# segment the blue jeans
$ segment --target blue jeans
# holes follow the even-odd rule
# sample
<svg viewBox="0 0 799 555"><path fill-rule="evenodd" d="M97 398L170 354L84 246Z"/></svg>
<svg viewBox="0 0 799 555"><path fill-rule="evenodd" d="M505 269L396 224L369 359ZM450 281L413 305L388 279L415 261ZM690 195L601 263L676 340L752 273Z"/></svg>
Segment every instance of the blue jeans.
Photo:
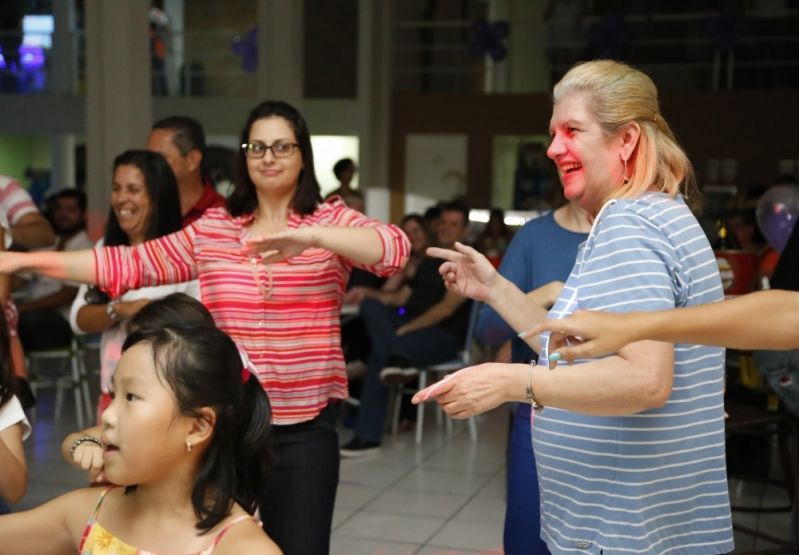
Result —
<svg viewBox="0 0 799 555"><path fill-rule="evenodd" d="M508 445L507 462L507 504L503 537L504 551L506 555L542 555L549 554L546 544L540 537L540 511L539 488L532 444L530 417L530 404L520 402L514 411Z"/></svg>
<svg viewBox="0 0 799 555"><path fill-rule="evenodd" d="M771 388L777 395L786 408L795 416L799 417L799 350L785 351L761 351L754 351L754 357L759 372L763 378L767 380Z"/></svg>
<svg viewBox="0 0 799 555"><path fill-rule="evenodd" d="M414 365L422 367L442 363L455 358L463 345L463 341L458 341L446 330L438 326L433 326L398 336L394 331L403 321L396 308L387 306L373 299L367 299L361 304L360 313L371 342L371 351L368 358L364 379L361 401L355 427L355 437L364 440L381 442L389 393L389 388L381 381L379 374L391 356L402 356Z"/></svg>

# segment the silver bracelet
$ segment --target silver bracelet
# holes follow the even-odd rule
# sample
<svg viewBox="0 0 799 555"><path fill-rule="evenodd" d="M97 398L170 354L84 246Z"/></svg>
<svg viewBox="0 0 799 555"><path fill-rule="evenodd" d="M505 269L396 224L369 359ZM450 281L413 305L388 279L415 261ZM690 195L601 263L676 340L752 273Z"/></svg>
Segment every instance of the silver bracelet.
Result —
<svg viewBox="0 0 799 555"><path fill-rule="evenodd" d="M526 389L526 395L527 399L531 406L532 410L536 412L536 413L540 412L545 408L536 399L534 395L532 384L532 380L533 370L537 365L537 361L534 359L529 362L530 367L528 375L528 385Z"/></svg>
<svg viewBox="0 0 799 555"><path fill-rule="evenodd" d="M94 436L84 435L76 439L72 444L69 450L70 457L74 456L74 454L77 448L84 443L92 443L96 445L101 448L103 448L103 445L100 439Z"/></svg>

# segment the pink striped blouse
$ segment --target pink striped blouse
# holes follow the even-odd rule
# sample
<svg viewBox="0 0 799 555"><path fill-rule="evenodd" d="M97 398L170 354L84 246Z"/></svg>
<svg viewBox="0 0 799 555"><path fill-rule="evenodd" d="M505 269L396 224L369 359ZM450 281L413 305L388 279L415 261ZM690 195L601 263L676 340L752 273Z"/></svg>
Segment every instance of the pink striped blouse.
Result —
<svg viewBox="0 0 799 555"><path fill-rule="evenodd" d="M397 226L384 224L348 208L338 198L321 204L313 214L303 217L291 212L288 221L288 228L315 226L370 227L376 230L383 244L383 256L376 264L369 266L358 264L324 249L312 248L289 260L268 265L254 264L241 251L252 215L232 217L222 208L209 209L202 218L178 232L132 247L109 247L95 250L98 284L114 298L129 289L199 279L201 300L214 317L217 325L247 351L270 398L274 424L284 425L306 421L315 417L330 400L347 397L347 382L340 340L340 312L343 293L353 265L382 276L398 273L406 262L410 248L407 237Z"/></svg>

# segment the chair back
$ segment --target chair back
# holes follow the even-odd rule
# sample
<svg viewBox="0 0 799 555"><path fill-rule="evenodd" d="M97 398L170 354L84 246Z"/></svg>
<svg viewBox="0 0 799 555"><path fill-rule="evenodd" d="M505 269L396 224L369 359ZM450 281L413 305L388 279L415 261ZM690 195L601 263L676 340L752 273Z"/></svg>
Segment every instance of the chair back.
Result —
<svg viewBox="0 0 799 555"><path fill-rule="evenodd" d="M470 300L471 304L465 338L464 348L461 355L465 366L471 364L472 352L474 346L478 317L482 302Z"/></svg>

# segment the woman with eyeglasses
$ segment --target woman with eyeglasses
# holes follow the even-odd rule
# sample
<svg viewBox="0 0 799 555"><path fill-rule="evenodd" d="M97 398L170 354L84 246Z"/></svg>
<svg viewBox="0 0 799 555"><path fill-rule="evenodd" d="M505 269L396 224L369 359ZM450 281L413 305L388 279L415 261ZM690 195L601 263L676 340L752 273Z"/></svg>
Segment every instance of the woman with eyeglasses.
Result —
<svg viewBox="0 0 799 555"><path fill-rule="evenodd" d="M286 554L328 554L339 467L338 441L331 401L347 397L347 382L340 342L340 307L349 272L355 266L383 276L399 272L407 260L410 248L407 238L397 226L383 224L347 207L339 200L323 203L315 176L309 130L301 114L286 102L265 101L252 110L242 131L233 192L225 209L210 209L203 217L178 232L134 246L119 246L80 252L3 253L0 257L0 272L34 271L57 278L97 284L114 297L132 288L199 279L202 301L212 314L218 326L246 350L272 403L275 471L268 495L259 504L265 530Z"/></svg>

